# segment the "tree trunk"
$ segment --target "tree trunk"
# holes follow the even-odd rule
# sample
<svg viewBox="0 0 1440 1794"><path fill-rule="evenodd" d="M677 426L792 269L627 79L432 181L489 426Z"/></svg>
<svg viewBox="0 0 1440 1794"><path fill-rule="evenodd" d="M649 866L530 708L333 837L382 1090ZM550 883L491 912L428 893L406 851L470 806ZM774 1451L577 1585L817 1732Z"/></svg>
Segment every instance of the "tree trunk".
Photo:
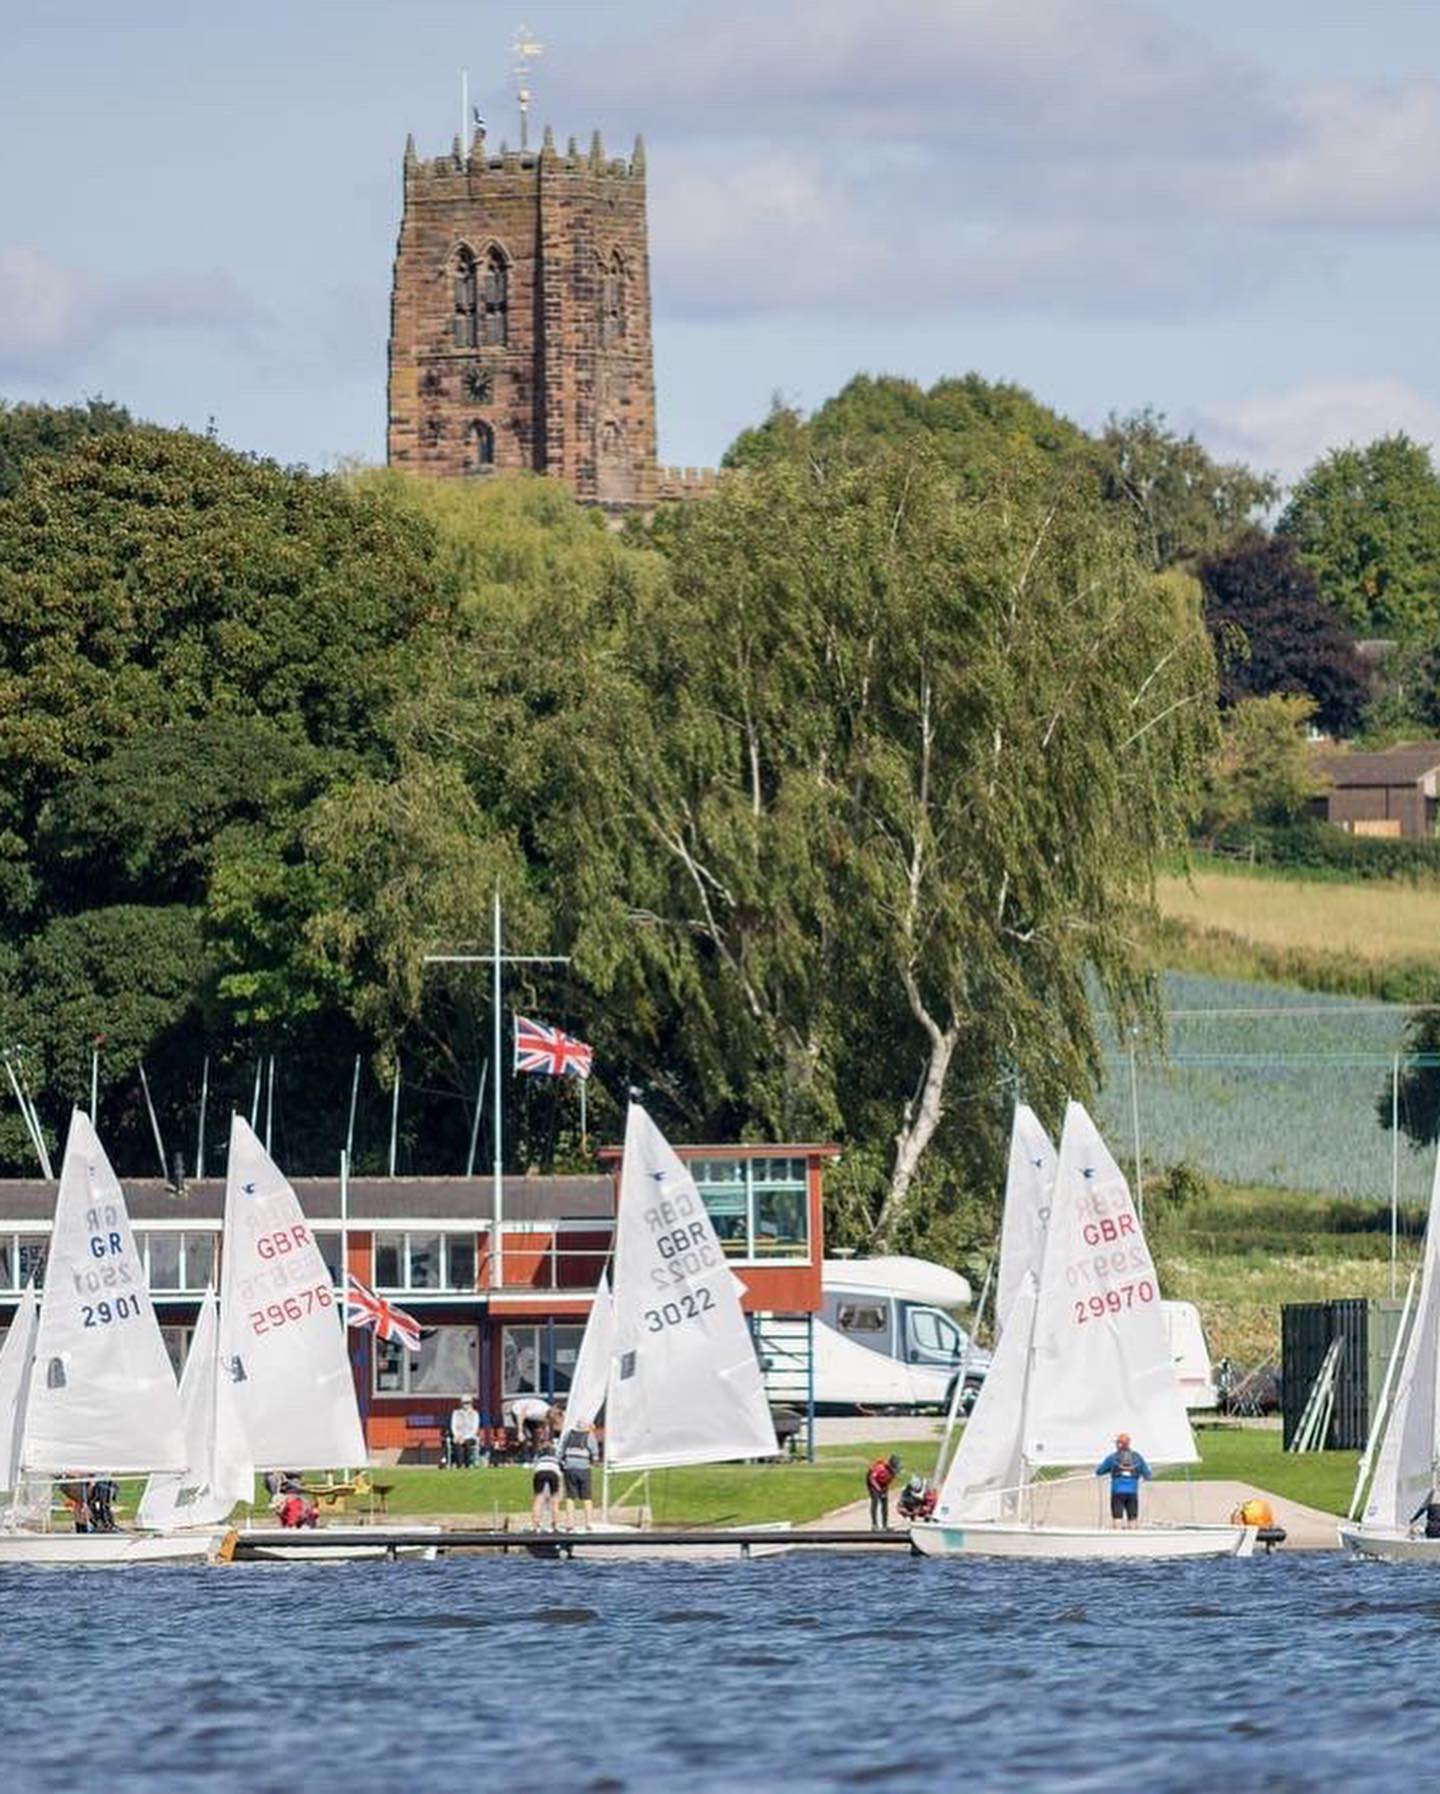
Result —
<svg viewBox="0 0 1440 1794"><path fill-rule="evenodd" d="M870 1240L870 1249L881 1254L889 1250L894 1236L906 1213L915 1174L921 1158L942 1119L944 1091L949 1068L959 1037L958 1021L942 1031L927 1014L922 1017L931 1041L920 1095L907 1103L900 1128L895 1137L896 1154L889 1185Z"/></svg>

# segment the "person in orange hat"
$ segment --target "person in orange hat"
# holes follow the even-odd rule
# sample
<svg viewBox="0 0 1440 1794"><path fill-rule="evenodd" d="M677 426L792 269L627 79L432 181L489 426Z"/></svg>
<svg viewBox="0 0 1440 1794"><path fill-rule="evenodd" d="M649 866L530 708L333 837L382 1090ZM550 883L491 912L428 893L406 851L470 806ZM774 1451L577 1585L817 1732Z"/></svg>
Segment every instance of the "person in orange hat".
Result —
<svg viewBox="0 0 1440 1794"><path fill-rule="evenodd" d="M1110 1476L1110 1504L1112 1523L1134 1525L1138 1522L1140 1481L1152 1478L1151 1468L1141 1454L1133 1449L1129 1434L1122 1431L1116 1435L1115 1448L1096 1468L1096 1476Z"/></svg>

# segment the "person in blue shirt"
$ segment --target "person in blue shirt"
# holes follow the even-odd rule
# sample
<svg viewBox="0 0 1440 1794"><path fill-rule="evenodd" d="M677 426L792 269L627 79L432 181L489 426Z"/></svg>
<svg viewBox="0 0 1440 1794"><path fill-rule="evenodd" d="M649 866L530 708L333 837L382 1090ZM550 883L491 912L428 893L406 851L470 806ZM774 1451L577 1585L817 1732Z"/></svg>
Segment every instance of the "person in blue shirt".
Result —
<svg viewBox="0 0 1440 1794"><path fill-rule="evenodd" d="M1114 1450L1104 1458L1096 1468L1096 1476L1108 1475L1111 1480L1110 1506L1112 1522L1133 1525L1138 1521L1140 1481L1152 1478L1152 1470L1142 1455L1132 1449L1129 1433L1121 1432L1116 1437Z"/></svg>

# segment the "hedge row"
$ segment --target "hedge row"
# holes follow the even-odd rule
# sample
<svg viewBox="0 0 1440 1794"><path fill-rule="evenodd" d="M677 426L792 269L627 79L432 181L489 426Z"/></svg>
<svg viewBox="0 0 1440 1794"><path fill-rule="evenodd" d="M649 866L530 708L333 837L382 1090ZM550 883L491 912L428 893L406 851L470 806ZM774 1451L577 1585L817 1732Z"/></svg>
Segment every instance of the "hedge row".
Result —
<svg viewBox="0 0 1440 1794"><path fill-rule="evenodd" d="M1440 837L1420 840L1353 835L1326 823L1307 821L1281 826L1254 823L1238 824L1217 833L1210 842L1200 844L1228 859L1244 858L1256 864L1297 871L1329 872L1357 879L1389 880L1440 877Z"/></svg>

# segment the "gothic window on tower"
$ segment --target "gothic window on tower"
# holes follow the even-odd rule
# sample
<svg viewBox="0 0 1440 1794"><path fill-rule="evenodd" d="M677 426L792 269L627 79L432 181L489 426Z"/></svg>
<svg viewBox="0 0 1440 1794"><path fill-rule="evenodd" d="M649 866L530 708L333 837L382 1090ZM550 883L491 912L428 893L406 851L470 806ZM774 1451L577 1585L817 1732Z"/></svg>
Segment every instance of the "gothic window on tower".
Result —
<svg viewBox="0 0 1440 1794"><path fill-rule="evenodd" d="M607 262L602 262L600 273L600 342L607 347L624 339L625 333L625 264L619 251L615 251Z"/></svg>
<svg viewBox="0 0 1440 1794"><path fill-rule="evenodd" d="M482 420L476 420L469 428L469 470L477 474L492 471L495 463L495 438L493 428Z"/></svg>
<svg viewBox="0 0 1440 1794"><path fill-rule="evenodd" d="M480 293L479 272L475 255L463 244L456 252L455 261L454 288L453 344L458 348L472 348L477 346L480 315Z"/></svg>
<svg viewBox="0 0 1440 1794"><path fill-rule="evenodd" d="M502 251L492 247L485 260L483 286L482 342L490 346L506 346L508 339L508 267Z"/></svg>

